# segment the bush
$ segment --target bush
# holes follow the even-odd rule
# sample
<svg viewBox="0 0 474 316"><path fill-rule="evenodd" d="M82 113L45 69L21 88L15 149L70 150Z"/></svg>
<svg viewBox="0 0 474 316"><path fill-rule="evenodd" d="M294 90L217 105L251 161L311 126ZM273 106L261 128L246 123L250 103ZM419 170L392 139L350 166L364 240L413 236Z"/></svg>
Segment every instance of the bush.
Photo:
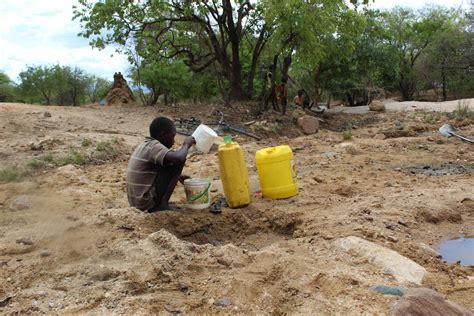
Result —
<svg viewBox="0 0 474 316"><path fill-rule="evenodd" d="M65 165L71 164L78 165L82 165L86 164L86 160L84 156L78 151L77 150L73 150L67 155L62 157L57 161L58 165L64 166Z"/></svg>
<svg viewBox="0 0 474 316"><path fill-rule="evenodd" d="M343 139L346 140L351 140L352 138L352 124L350 123L348 124L347 124L346 128L342 133Z"/></svg>
<svg viewBox="0 0 474 316"><path fill-rule="evenodd" d="M28 167L34 170L35 170L39 168L43 165L43 162L39 160L34 158L35 159L30 160L27 164Z"/></svg>
<svg viewBox="0 0 474 316"><path fill-rule="evenodd" d="M39 159L45 162L52 162L54 161L54 157L52 153L47 153L49 154L42 155Z"/></svg>
<svg viewBox="0 0 474 316"><path fill-rule="evenodd" d="M470 106L469 101L465 100L461 101L458 101L457 109L453 112L454 118L455 120L460 121L465 120L463 119L468 119L473 113L471 110Z"/></svg>
<svg viewBox="0 0 474 316"><path fill-rule="evenodd" d="M92 145L92 141L90 139L84 138L82 141L82 145L83 147L87 147L91 145Z"/></svg>
<svg viewBox="0 0 474 316"><path fill-rule="evenodd" d="M16 167L14 166L10 166L0 170L0 181L3 182L10 182L15 181L18 177L18 172Z"/></svg>

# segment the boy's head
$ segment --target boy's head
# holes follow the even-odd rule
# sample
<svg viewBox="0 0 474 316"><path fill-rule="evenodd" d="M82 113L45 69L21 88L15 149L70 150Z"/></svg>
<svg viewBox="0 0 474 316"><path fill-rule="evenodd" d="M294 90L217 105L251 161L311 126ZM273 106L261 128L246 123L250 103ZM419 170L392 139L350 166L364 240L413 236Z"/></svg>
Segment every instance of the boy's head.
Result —
<svg viewBox="0 0 474 316"><path fill-rule="evenodd" d="M151 137L159 141L168 148L170 148L173 146L176 133L176 129L174 123L169 119L165 117L157 117L151 122L149 129Z"/></svg>

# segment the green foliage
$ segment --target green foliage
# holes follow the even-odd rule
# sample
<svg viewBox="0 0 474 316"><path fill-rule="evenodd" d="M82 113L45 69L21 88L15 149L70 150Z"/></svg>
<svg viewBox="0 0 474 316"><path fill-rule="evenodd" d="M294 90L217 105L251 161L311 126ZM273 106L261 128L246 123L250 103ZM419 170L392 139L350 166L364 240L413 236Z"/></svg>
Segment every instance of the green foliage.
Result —
<svg viewBox="0 0 474 316"><path fill-rule="evenodd" d="M431 112L427 113L424 113L422 120L424 122L430 124L436 123L440 121L442 117L442 113L440 112Z"/></svg>
<svg viewBox="0 0 474 316"><path fill-rule="evenodd" d="M112 82L96 76L89 76L87 79L87 89L86 87L87 95L87 102L94 103L99 102L103 99L104 99L108 92L112 86Z"/></svg>
<svg viewBox="0 0 474 316"><path fill-rule="evenodd" d="M54 161L54 157L52 153L48 153L39 157L40 160L46 162L50 162L50 163Z"/></svg>
<svg viewBox="0 0 474 316"><path fill-rule="evenodd" d="M116 138L114 138L108 141L102 141L96 144L96 150L93 154L92 157L98 160L103 161L108 161L117 158L122 153L120 141Z"/></svg>
<svg viewBox="0 0 474 316"><path fill-rule="evenodd" d="M27 167L28 167L34 170L39 169L42 165L42 161L39 160L35 158L34 158L27 163Z"/></svg>
<svg viewBox="0 0 474 316"><path fill-rule="evenodd" d="M458 101L457 107L455 111L453 111L453 115L455 120L460 121L462 121L471 117L471 116L474 117L474 113L471 109L470 105L468 101Z"/></svg>
<svg viewBox="0 0 474 316"><path fill-rule="evenodd" d="M0 102L10 102L15 101L15 87L14 85L8 76L4 72L0 71Z"/></svg>
<svg viewBox="0 0 474 316"><path fill-rule="evenodd" d="M77 165L82 165L86 164L86 159L81 152L80 152L76 150L72 150L66 155L61 157L56 161L58 165L62 166L70 164Z"/></svg>
<svg viewBox="0 0 474 316"><path fill-rule="evenodd" d="M343 140L351 140L352 138L352 124L350 123L348 123L345 129L342 133Z"/></svg>
<svg viewBox="0 0 474 316"><path fill-rule="evenodd" d="M71 105L76 106L88 102L95 102L100 98L104 97L107 92L110 85L106 80L92 76L87 75L83 70L77 67L63 66L58 65L50 66L47 65L43 66L28 66L26 71L22 71L19 75L20 81L19 88L23 101L34 103L65 105Z"/></svg>
<svg viewBox="0 0 474 316"><path fill-rule="evenodd" d="M92 141L90 139L86 138L85 137L82 141L81 145L83 146L81 147L87 147L92 145Z"/></svg>
<svg viewBox="0 0 474 316"><path fill-rule="evenodd" d="M0 170L0 182L10 182L15 181L18 177L19 176L17 168L14 166L8 166L1 169Z"/></svg>

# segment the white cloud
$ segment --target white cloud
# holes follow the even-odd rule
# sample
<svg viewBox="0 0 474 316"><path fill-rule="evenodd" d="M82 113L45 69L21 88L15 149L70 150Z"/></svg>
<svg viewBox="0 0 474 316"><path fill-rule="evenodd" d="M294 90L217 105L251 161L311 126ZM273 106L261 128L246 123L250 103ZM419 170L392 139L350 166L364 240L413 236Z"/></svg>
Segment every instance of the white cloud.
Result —
<svg viewBox="0 0 474 316"><path fill-rule="evenodd" d="M77 66L89 73L112 79L113 72L120 71L125 74L128 64L125 57L114 52L113 48L108 48L102 51L90 47L87 40L76 35L80 30L79 22L72 20L72 7L76 1L70 0L49 0L45 1L29 0L1 0L0 5L0 11L3 15L0 19L0 69L6 72L12 80L16 80L18 75L27 65L56 64Z"/></svg>

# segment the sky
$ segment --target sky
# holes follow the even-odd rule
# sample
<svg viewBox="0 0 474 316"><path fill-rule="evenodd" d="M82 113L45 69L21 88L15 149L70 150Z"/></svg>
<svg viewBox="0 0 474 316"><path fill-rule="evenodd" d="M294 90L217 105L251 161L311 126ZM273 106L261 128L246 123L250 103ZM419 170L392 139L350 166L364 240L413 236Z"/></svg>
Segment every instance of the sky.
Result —
<svg viewBox="0 0 474 316"><path fill-rule="evenodd" d="M79 21L72 21L72 7L78 0L0 0L0 71L4 71L12 80L18 82L18 74L29 65L59 64L80 67L88 73L112 80L113 73L119 71L127 74L128 63L125 57L116 53L112 47L104 50L92 49L88 43L88 40L77 36L80 31ZM389 9L397 5L417 9L421 8L426 4L434 4L452 7L462 6L468 8L474 0L376 0L370 7L385 9Z"/></svg>

